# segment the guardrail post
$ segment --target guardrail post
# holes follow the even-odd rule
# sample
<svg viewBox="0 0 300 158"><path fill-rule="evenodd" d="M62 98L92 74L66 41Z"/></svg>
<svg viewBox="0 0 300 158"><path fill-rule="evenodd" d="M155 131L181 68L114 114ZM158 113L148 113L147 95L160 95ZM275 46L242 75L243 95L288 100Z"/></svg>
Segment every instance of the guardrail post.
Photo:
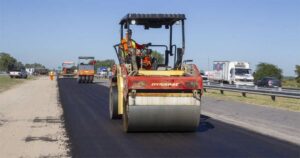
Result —
<svg viewBox="0 0 300 158"><path fill-rule="evenodd" d="M280 87L278 87L278 91L282 91L282 88Z"/></svg>
<svg viewBox="0 0 300 158"><path fill-rule="evenodd" d="M239 88L239 85L237 83L235 86L237 87L235 88Z"/></svg>
<svg viewBox="0 0 300 158"><path fill-rule="evenodd" d="M210 85L210 82L208 80L207 85Z"/></svg>
<svg viewBox="0 0 300 158"><path fill-rule="evenodd" d="M242 96L245 97L246 97L246 92L242 92Z"/></svg>
<svg viewBox="0 0 300 158"><path fill-rule="evenodd" d="M220 90L220 93L223 94L224 94L224 90Z"/></svg>
<svg viewBox="0 0 300 158"><path fill-rule="evenodd" d="M258 86L256 84L254 88L256 91L258 88Z"/></svg>
<svg viewBox="0 0 300 158"><path fill-rule="evenodd" d="M220 86L223 87L223 81L221 84L220 82Z"/></svg>
<svg viewBox="0 0 300 158"><path fill-rule="evenodd" d="M271 95L271 98L274 102L276 97L275 96L275 95Z"/></svg>

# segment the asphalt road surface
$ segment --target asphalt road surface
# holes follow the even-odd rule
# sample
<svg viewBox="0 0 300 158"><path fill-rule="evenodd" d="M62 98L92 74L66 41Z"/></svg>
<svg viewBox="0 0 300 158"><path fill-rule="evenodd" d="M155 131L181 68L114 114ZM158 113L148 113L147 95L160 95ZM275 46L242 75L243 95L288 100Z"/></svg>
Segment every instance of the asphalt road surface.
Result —
<svg viewBox="0 0 300 158"><path fill-rule="evenodd" d="M220 122L206 116L201 116L201 122L196 133L124 133L122 127L122 120L109 120L109 89L99 84L77 84L75 79L59 79L59 84L60 100L63 106L65 123L66 129L70 139L71 156L76 157L198 157L202 156L209 157L294 157L300 157L300 147L295 145L272 138L251 132L241 128Z"/></svg>

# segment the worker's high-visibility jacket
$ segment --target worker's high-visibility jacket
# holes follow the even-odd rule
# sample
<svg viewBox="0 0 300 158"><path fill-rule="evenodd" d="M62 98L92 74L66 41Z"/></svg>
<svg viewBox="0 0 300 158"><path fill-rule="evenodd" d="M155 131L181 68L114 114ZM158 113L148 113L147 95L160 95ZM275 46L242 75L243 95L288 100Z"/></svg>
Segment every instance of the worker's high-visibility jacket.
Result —
<svg viewBox="0 0 300 158"><path fill-rule="evenodd" d="M121 44L123 48L123 50L126 54L127 56L128 52L129 47L130 48L143 49L144 47L144 46L137 43L133 40L131 39L129 43L128 41L125 37L123 40L122 38Z"/></svg>
<svg viewBox="0 0 300 158"><path fill-rule="evenodd" d="M145 56L143 59L143 66L146 70L150 70L151 68L151 57L149 56Z"/></svg>

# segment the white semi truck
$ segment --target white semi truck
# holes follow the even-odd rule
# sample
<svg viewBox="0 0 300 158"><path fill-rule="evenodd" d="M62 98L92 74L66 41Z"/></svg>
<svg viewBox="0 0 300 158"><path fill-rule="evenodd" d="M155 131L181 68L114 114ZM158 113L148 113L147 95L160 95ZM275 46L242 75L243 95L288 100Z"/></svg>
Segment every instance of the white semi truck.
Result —
<svg viewBox="0 0 300 158"><path fill-rule="evenodd" d="M213 71L208 71L207 73L208 79L214 81L223 82L231 84L242 85L254 85L254 79L252 73L252 71L248 62L240 61L214 61L213 64Z"/></svg>

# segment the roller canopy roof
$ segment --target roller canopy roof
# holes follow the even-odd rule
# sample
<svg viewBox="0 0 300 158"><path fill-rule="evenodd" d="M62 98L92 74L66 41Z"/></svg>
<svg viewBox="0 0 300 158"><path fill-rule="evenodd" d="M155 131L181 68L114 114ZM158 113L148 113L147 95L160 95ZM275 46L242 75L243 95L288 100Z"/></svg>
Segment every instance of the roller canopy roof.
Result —
<svg viewBox="0 0 300 158"><path fill-rule="evenodd" d="M94 57L88 56L80 56L77 58L82 59L94 59Z"/></svg>
<svg viewBox="0 0 300 158"><path fill-rule="evenodd" d="M185 14L136 14L130 13L121 19L120 24L122 25L127 23L125 22L130 22L133 20L135 20L135 25L143 25L149 27L155 28L160 27L163 25L172 25L176 22L181 20L185 20L186 19Z"/></svg>

